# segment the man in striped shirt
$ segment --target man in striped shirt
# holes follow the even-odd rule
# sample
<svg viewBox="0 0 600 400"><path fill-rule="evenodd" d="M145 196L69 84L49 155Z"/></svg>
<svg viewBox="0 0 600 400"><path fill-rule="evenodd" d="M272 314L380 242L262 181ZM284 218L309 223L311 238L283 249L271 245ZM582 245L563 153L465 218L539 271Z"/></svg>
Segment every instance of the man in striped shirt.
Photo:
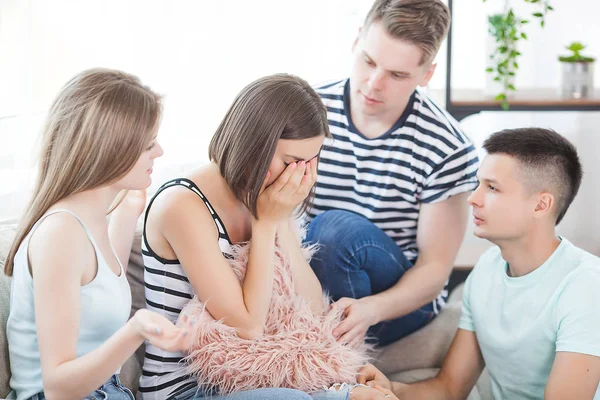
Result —
<svg viewBox="0 0 600 400"><path fill-rule="evenodd" d="M317 89L327 107L329 123L333 139L325 143L321 155L314 207L308 213L309 224L306 241L320 243L320 248L310 263L324 287L348 316L333 332L342 341L349 342L370 336L383 346L413 332L431 321L443 306L447 293L444 289L466 229L468 193L476 187L477 155L471 142L461 131L456 121L417 88L427 84L435 71L434 57L449 28L450 16L448 8L439 0L376 0L368 14L353 47L354 59L350 78Z"/></svg>

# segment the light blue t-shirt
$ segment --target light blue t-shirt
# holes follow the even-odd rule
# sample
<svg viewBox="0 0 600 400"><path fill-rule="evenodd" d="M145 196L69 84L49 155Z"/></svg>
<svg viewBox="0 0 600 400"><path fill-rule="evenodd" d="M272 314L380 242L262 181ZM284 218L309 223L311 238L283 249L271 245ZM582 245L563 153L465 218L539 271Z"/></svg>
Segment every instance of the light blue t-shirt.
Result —
<svg viewBox="0 0 600 400"><path fill-rule="evenodd" d="M543 399L545 387L552 368L556 352L561 351L587 354L600 357L600 303L596 295L600 287L600 259L578 248L564 238L547 261L538 268L525 276L511 278L507 273L507 262L503 259L499 248L495 247L487 251L480 259L465 283L462 313L458 328L475 332L491 379L494 399ZM593 399L600 400L600 388Z"/></svg>

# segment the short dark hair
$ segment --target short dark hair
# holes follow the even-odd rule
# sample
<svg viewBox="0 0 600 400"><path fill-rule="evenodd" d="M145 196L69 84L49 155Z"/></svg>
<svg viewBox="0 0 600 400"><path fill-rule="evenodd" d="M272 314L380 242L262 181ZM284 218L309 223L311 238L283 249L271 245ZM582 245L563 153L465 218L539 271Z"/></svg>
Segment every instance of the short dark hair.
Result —
<svg viewBox="0 0 600 400"><path fill-rule="evenodd" d="M381 22L386 32L394 38L406 41L419 47L422 52L421 66L428 61L432 61L439 49L448 32L451 20L450 12L447 6L440 0L376 0L366 16L363 26L365 32L373 22Z"/></svg>
<svg viewBox="0 0 600 400"><path fill-rule="evenodd" d="M209 159L218 164L221 174L236 197L243 202L253 215L257 217L256 203L258 196L277 146L278 139L302 140L320 136L331 137L328 124L326 109L319 96L305 80L289 74L276 74L258 79L247 86L239 93L213 136L209 146ZM314 188L303 204L301 210L305 211L310 207L314 193Z"/></svg>
<svg viewBox="0 0 600 400"><path fill-rule="evenodd" d="M523 165L526 177L533 190L547 190L554 194L556 201L556 224L560 223L579 190L583 174L582 168L577 151L574 145L565 138L553 130L540 128L522 128L518 129L507 129L494 133L484 142L483 147L489 154L503 154L513 157Z"/></svg>

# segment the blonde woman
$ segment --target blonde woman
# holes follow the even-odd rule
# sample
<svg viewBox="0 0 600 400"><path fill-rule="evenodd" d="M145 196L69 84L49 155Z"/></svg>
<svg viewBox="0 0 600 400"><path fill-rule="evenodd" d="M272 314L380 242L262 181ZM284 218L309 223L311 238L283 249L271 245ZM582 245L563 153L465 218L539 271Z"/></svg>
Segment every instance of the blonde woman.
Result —
<svg viewBox="0 0 600 400"><path fill-rule="evenodd" d="M11 304L7 330L12 377L10 383L18 399L134 399L132 393L119 382L117 375L121 365L146 340L163 349L174 350L183 348L188 327L178 328L162 316L142 309L129 320L131 296L125 272L136 222L144 207L146 189L150 184L153 161L163 153L156 139L161 112L160 98L134 76L115 70L95 69L83 72L66 84L52 105L44 130L38 178L32 199L25 212L5 265L5 273L12 277ZM132 189L123 199L118 193ZM108 224L107 212L114 209Z"/></svg>

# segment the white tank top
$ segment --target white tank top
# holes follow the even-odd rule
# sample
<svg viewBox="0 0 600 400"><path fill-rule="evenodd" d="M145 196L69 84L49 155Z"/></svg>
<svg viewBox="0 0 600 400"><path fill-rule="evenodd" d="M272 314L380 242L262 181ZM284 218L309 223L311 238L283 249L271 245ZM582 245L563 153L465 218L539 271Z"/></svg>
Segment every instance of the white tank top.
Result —
<svg viewBox="0 0 600 400"><path fill-rule="evenodd" d="M15 256L10 297L10 311L7 323L7 335L12 376L9 384L17 393L17 400L25 399L43 391L42 376L34 308L33 280L28 267L28 246L31 235L39 225L47 216L60 212L67 212L79 220L95 250L97 262L97 274L91 282L81 287L81 316L77 346L77 358L97 348L125 324L129 317L131 306L131 293L124 269L119 260L120 271L119 277L111 270L102 255L90 231L81 219L70 210L60 209L45 214L33 227L21 244Z"/></svg>

